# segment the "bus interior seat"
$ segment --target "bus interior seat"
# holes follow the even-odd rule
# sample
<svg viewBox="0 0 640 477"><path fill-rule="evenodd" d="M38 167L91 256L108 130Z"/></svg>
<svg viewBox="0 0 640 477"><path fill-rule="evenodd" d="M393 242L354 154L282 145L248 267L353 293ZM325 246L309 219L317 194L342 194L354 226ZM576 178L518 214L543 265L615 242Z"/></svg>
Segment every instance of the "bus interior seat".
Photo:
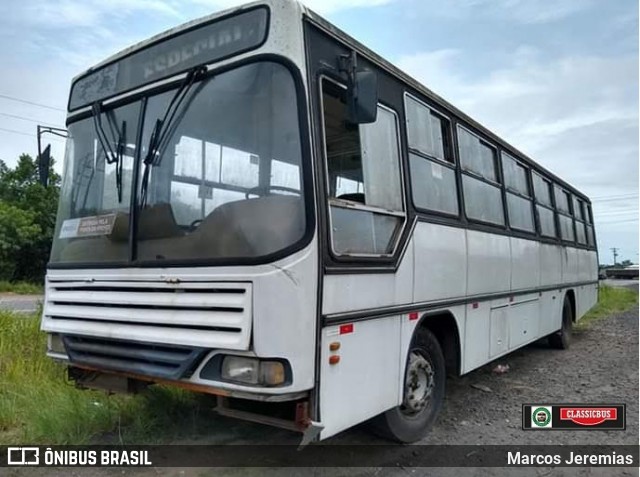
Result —
<svg viewBox="0 0 640 477"><path fill-rule="evenodd" d="M138 236L139 240L145 240L183 236L184 233L176 221L171 204L167 203L159 203L145 207L140 213L138 219Z"/></svg>
<svg viewBox="0 0 640 477"><path fill-rule="evenodd" d="M138 249L138 258L143 260L156 259L164 256L170 251L169 259L202 259L220 257L248 257L265 255L290 245L302 237L305 227L303 201L297 196L275 195L229 202L214 209L192 233L184 234L176 222L170 204L158 204L144 209L139 218L139 231L146 231L138 237L142 242ZM124 260L128 252L128 214L118 213L111 236L85 237L69 243L62 253L66 261L76 256L84 256L92 249L101 250L99 260Z"/></svg>
<svg viewBox="0 0 640 477"><path fill-rule="evenodd" d="M141 240L175 237L184 235L175 218L172 207L169 203L158 203L150 206L145 206L141 211L138 217L138 238ZM117 212L113 228L108 237L113 241L128 241L129 237L129 213Z"/></svg>
<svg viewBox="0 0 640 477"><path fill-rule="evenodd" d="M301 198L293 196L273 195L226 203L213 210L202 222L192 235L197 240L199 252L211 256L257 256L267 254L290 245L302 236L305 226Z"/></svg>

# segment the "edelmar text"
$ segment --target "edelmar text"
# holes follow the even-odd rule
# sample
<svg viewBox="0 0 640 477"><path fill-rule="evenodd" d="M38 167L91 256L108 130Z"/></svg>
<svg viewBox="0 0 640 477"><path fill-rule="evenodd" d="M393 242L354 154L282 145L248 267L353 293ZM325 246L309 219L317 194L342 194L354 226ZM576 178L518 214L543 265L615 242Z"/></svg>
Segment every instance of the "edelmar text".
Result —
<svg viewBox="0 0 640 477"><path fill-rule="evenodd" d="M634 463L633 455L625 454L618 454L614 451L608 454L581 454L570 452L568 456L563 459L563 456L556 454L530 454L519 452L515 452L507 451L507 465L524 466L552 465L585 466L598 465L602 466L613 465L630 465Z"/></svg>
<svg viewBox="0 0 640 477"><path fill-rule="evenodd" d="M47 448L43 454L45 465L64 466L149 466L153 465L149 458L148 451L139 450L54 450Z"/></svg>

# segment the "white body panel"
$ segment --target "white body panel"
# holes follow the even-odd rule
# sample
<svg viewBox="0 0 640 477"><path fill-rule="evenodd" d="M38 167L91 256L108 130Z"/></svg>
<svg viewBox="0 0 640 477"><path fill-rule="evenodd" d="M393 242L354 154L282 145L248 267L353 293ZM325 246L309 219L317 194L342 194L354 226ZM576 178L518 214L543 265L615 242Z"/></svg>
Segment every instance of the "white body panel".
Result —
<svg viewBox="0 0 640 477"><path fill-rule="evenodd" d="M467 272L467 295L478 295L482 294L509 291L511 284L511 262L510 241L509 237L471 230L467 230L467 248L466 252ZM458 253L464 253L463 249Z"/></svg>
<svg viewBox="0 0 640 477"><path fill-rule="evenodd" d="M466 292L467 261L466 256L462 251L466 250L466 232L463 228L450 227L427 223L418 223L414 231L414 235L411 245L415 251L414 267L415 271L414 292L414 301L418 302L450 298L456 296L463 296Z"/></svg>
<svg viewBox="0 0 640 477"><path fill-rule="evenodd" d="M396 273L325 275L324 280L323 315L328 315L412 304L423 304L426 311L421 317L446 313L454 317L458 330L460 345L460 373L466 373L561 328L563 298L570 288L575 294L577 319L597 302L597 284L566 287L577 282L595 282L597 275L596 252L542 243L536 241L418 221ZM405 363L412 337L419 320L410 320L407 313L353 322L354 332L337 336L338 325L324 327L322 336L320 416L324 427L321 437L326 438L361 421L372 417L401 403ZM336 340L341 343L339 364L330 365L328 345ZM503 294L500 298L484 298L494 294ZM413 290L411 300L406 290ZM440 307L447 300L452 304Z"/></svg>
<svg viewBox="0 0 640 477"><path fill-rule="evenodd" d="M229 350L231 354L247 354L252 328L253 344L250 354L261 357L280 357L289 360L296 377L290 385L276 388L263 388L259 391L264 394L280 394L308 390L313 386L315 374L314 363L315 335L317 288L317 246L315 238L305 249L273 264L245 267L217 267L158 269L106 269L76 270L49 270L42 325L44 331L123 339L135 341L197 346ZM222 324L226 315L219 316L214 312L175 312L158 309L151 313L117 308L81 306L93 300L93 295L84 293L75 307L75 314L89 319L78 322L50 318L61 309L52 302L60 296L53 287L71 283L93 284L97 286L120 286L124 283L142 287L166 287L170 289L189 286L206 289L232 287L242 284L252 293L243 313L232 325L242 327L242 333L205 332L162 326L163 324L198 323L212 326ZM157 293L120 292L117 300L121 303L137 301L147 302L157 298ZM209 385L232 390L256 391L253 387L214 381L205 381ZM132 323L148 323L144 326L103 321L114 316ZM204 383L195 372L187 381ZM147 326L150 320L157 326ZM186 306L180 297L180 304Z"/></svg>
<svg viewBox="0 0 640 477"><path fill-rule="evenodd" d="M330 326L323 329L322 340L320 399L322 420L324 427L322 437L327 437L380 413L380 409L386 410L400 404L401 394L398 384L404 379L404 367L398 359L400 353L401 315L354 323L353 333L339 335L339 326ZM340 342L340 350L336 353L329 352L329 344L333 342ZM333 365L329 364L330 354L340 354L340 363Z"/></svg>

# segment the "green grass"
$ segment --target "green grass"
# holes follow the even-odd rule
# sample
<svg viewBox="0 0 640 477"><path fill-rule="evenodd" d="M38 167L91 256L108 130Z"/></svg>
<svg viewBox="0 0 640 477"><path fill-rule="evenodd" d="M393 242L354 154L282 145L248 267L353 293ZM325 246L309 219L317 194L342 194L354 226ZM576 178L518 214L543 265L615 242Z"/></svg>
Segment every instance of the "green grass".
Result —
<svg viewBox="0 0 640 477"><path fill-rule="evenodd" d="M602 318L615 313L623 312L638 306L638 293L626 288L605 286L601 285L599 289L599 297L598 302L595 307L590 310L577 324L577 328L586 328L595 320Z"/></svg>
<svg viewBox="0 0 640 477"><path fill-rule="evenodd" d="M213 401L211 397L183 391L179 389L154 386L138 396L110 395L97 391L78 390L67 380L65 367L45 356L46 343L45 336L39 329L39 319L35 316L14 315L0 311L0 445L25 443L48 444L82 444L94 442L119 443L168 443L180 436L197 436L208 432L207 426L215 416L212 410Z"/></svg>
<svg viewBox="0 0 640 477"><path fill-rule="evenodd" d="M38 295L44 293L44 288L42 284L38 284L27 282L18 282L0 281L0 293L30 294Z"/></svg>
<svg viewBox="0 0 640 477"><path fill-rule="evenodd" d="M144 393L136 396L110 395L95 391L78 390L67 381L65 367L45 356L46 343L45 334L40 331L38 315L25 316L0 311L0 445L27 443L40 444L130 443L170 443L181 437L195 438L215 431L215 426L220 424L212 410L214 401L211 397L166 387L153 386ZM593 320L637 306L638 296L635 292L622 288L600 287L599 303L579 323L579 327L586 328Z"/></svg>

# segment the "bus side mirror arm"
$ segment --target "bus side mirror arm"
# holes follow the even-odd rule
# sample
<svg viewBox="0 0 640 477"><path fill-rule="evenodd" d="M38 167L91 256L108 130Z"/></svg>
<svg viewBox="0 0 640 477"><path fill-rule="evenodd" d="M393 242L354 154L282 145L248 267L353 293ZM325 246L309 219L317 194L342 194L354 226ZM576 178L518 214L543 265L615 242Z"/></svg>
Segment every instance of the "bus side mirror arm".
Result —
<svg viewBox="0 0 640 477"><path fill-rule="evenodd" d="M339 55L339 70L347 74L347 117L349 122L353 124L361 124L372 123L376 121L377 115L378 92L377 87L377 76L372 70L357 70L357 57L354 50L348 55Z"/></svg>
<svg viewBox="0 0 640 477"><path fill-rule="evenodd" d="M51 144L47 145L43 151L41 148L41 138L42 134L47 133L64 138L68 138L68 133L66 129L37 125L37 145L38 151L37 166L39 181L44 187L48 187L48 183L51 161Z"/></svg>

